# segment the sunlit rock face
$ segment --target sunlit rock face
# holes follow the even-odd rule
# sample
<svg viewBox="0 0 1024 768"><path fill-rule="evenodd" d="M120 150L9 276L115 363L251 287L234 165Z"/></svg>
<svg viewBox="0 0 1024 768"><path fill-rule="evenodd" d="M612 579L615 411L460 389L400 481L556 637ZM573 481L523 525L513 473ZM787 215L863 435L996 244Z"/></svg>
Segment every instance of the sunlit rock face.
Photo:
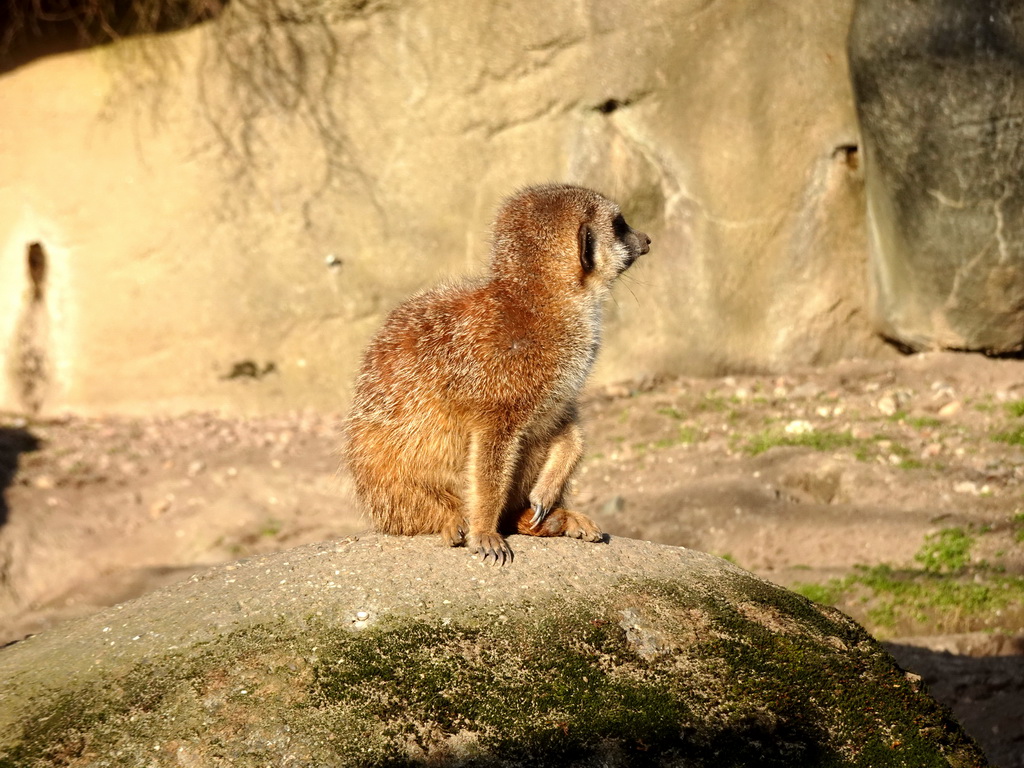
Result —
<svg viewBox="0 0 1024 768"><path fill-rule="evenodd" d="M726 3L662 0L635 10L622 4L404 2L230 4L216 20L173 34L132 37L108 46L37 59L0 77L0 407L41 413L215 409L246 412L345 407L361 350L387 312L410 294L445 278L481 270L487 262L491 220L500 201L521 186L559 180L594 187L622 204L627 220L653 237L652 251L617 287L606 309L605 342L592 381L599 383L663 374L764 371L886 352L867 320L864 205L856 122L845 52L852 2Z"/></svg>

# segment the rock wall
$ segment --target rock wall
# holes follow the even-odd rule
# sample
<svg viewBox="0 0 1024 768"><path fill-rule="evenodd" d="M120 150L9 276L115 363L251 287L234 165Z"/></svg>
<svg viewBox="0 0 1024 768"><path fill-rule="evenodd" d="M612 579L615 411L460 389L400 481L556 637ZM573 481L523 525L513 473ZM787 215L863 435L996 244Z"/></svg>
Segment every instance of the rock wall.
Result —
<svg viewBox="0 0 1024 768"><path fill-rule="evenodd" d="M1024 344L1024 186L1020 182L1024 167L1024 7L1012 0L965 4L954 0L859 0L851 31L850 53L864 145L872 271L872 311L882 332L914 349L951 348L995 353L1020 352Z"/></svg>
<svg viewBox="0 0 1024 768"><path fill-rule="evenodd" d="M0 78L0 408L43 412L220 409L248 411L345 407L360 350L388 309L408 294L450 276L478 270L486 263L489 221L500 199L518 186L554 179L588 184L621 201L630 221L653 236L653 252L615 291L597 382L659 374L762 370L886 352L865 319L866 246L855 118L844 50L853 2L777 4L662 0L638 9L600 0L576 4L415 2L335 4L232 4L219 20L194 29L35 61Z"/></svg>

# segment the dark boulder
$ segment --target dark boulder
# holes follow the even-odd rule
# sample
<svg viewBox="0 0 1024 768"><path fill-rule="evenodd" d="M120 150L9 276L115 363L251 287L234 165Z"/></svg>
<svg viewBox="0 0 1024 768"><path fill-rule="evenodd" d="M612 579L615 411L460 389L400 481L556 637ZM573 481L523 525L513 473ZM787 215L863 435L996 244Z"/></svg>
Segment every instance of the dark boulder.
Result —
<svg viewBox="0 0 1024 768"><path fill-rule="evenodd" d="M862 136L867 195L873 311L878 329L885 335L913 349L944 348L1010 353L1024 348L1024 5L1014 0L858 0L849 36L850 65Z"/></svg>

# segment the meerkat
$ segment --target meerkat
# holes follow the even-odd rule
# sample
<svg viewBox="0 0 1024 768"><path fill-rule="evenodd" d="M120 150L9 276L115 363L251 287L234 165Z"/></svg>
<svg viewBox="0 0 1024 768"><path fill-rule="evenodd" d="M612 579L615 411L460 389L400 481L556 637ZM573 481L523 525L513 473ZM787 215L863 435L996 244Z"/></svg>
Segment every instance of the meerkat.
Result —
<svg viewBox="0 0 1024 768"><path fill-rule="evenodd" d="M561 506L567 487L584 453L577 403L601 343L602 304L616 278L650 249L650 237L629 227L616 203L589 189L565 184L528 187L504 201L494 223L489 275L482 279L438 287L413 297L392 312L366 350L347 423L344 454L358 496L379 531L392 534L439 534L449 546L463 545L502 566L513 557L504 535L516 532L540 536L564 535L594 542L603 541L603 533L590 518Z"/></svg>

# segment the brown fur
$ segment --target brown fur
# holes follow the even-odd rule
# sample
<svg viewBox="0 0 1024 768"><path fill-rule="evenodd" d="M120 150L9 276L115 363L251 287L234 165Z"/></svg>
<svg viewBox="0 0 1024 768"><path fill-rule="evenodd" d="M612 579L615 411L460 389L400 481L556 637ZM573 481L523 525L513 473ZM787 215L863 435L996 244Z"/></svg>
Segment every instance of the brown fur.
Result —
<svg viewBox="0 0 1024 768"><path fill-rule="evenodd" d="M527 188L505 202L495 221L489 278L479 281L440 287L412 298L393 311L366 351L347 427L346 458L359 496L380 531L398 534L440 533L449 545L467 544L470 549L504 564L512 556L502 534L565 535L601 542L603 534L589 518L561 506L563 495L584 451L576 403L600 344L601 304L615 278L649 247L650 238L627 227L615 203L590 190L565 184Z"/></svg>

